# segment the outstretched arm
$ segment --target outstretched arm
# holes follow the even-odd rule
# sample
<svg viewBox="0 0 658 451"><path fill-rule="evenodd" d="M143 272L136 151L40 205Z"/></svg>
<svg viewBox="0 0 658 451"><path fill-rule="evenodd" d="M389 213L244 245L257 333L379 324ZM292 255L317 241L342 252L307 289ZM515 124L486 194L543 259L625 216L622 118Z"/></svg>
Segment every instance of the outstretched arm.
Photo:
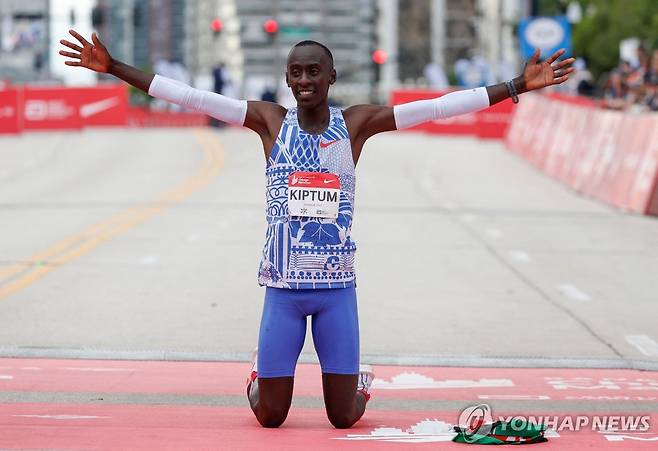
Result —
<svg viewBox="0 0 658 451"><path fill-rule="evenodd" d="M153 96L203 113L228 123L245 126L257 132L261 138L267 155L272 146L286 110L281 106L267 102L250 102L234 99L215 93L196 89L178 81L157 75L144 72L134 67L114 59L95 33L92 34L92 42L88 41L74 30L68 31L80 44L61 39L60 43L73 51L61 50L59 54L73 59L64 63L69 66L82 67L102 73L108 73Z"/></svg>
<svg viewBox="0 0 658 451"><path fill-rule="evenodd" d="M88 41L73 29L68 32L78 41L80 45L63 39L59 42L75 52L60 50L58 54L74 59L65 62L67 66L83 67L101 73L108 73L115 76L141 90L148 93L149 87L155 75L146 73L112 58L108 50L97 37L96 33L92 33L92 38L93 44Z"/></svg>
<svg viewBox="0 0 658 451"><path fill-rule="evenodd" d="M411 102L393 107L387 106L359 105L347 109L344 114L354 142L362 145L369 137L381 132L406 128L432 120L437 120L484 109L510 97L511 93L505 82L490 86L453 92L438 98ZM514 90L518 94L561 83L567 80L574 69L569 66L576 60L572 57L558 62L558 58L564 54L565 50L561 49L544 61L539 61L540 52L538 48L526 64L522 75L511 80Z"/></svg>

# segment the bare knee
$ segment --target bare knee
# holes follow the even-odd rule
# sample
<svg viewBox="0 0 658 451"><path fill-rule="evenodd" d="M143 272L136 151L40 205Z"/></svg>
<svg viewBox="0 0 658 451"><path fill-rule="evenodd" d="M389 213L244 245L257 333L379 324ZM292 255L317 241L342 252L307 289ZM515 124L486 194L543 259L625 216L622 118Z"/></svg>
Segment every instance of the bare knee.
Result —
<svg viewBox="0 0 658 451"><path fill-rule="evenodd" d="M277 428L283 424L287 417L288 410L274 409L264 409L260 408L257 417L259 422L263 427L268 428Z"/></svg>
<svg viewBox="0 0 658 451"><path fill-rule="evenodd" d="M340 429L347 429L353 426L356 421L355 419L350 417L346 415L336 414L332 414L328 413L328 418L330 422L335 428Z"/></svg>
<svg viewBox="0 0 658 451"><path fill-rule="evenodd" d="M293 377L281 377L279 378L268 378L260 379L258 386L258 395L254 403L250 398L250 403L255 414L259 422L263 427L270 428L276 428L282 425L286 419L291 405L293 386Z"/></svg>

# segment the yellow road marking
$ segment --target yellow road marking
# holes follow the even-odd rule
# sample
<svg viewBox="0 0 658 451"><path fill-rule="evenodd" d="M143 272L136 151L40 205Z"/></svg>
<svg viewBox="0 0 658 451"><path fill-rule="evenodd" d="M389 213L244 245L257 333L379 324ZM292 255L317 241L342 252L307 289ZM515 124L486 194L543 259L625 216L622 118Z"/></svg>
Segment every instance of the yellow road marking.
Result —
<svg viewBox="0 0 658 451"><path fill-rule="evenodd" d="M60 266L66 264L87 253L103 243L133 228L149 219L171 205L182 202L195 192L208 184L224 167L223 149L218 139L210 131L196 130L195 135L204 152L204 160L201 166L195 173L173 188L159 196L152 202L124 210L99 223L93 225L73 235L22 261L0 271L0 300L26 287Z"/></svg>

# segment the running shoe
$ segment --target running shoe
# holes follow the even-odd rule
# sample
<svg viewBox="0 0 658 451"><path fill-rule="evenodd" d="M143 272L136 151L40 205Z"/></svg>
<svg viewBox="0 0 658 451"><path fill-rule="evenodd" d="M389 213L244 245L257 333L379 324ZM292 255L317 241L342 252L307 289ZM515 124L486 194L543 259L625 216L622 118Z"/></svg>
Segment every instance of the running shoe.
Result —
<svg viewBox="0 0 658 451"><path fill-rule="evenodd" d="M357 386L357 391L364 394L367 403L372 395L368 392L374 380L375 375L372 366L366 364L362 364L359 368L359 374Z"/></svg>
<svg viewBox="0 0 658 451"><path fill-rule="evenodd" d="M252 390L252 387L257 388L257 358L258 348L256 347L252 354L252 367L249 375L246 382L247 386L246 389L247 393L247 397L249 398Z"/></svg>

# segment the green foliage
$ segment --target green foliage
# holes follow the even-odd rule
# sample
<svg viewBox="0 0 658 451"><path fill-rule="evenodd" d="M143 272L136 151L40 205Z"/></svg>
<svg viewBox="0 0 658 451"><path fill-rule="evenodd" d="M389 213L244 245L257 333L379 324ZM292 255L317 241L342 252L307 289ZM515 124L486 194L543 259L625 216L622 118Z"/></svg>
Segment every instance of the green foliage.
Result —
<svg viewBox="0 0 658 451"><path fill-rule="evenodd" d="M569 0L537 0L537 9L538 15L545 16L549 16L560 15L564 14L569 3Z"/></svg>
<svg viewBox="0 0 658 451"><path fill-rule="evenodd" d="M586 58L590 70L596 78L616 67L619 61L619 43L624 39L632 37L638 37L648 51L658 48L658 0L535 0L537 8L538 15L547 16L564 14L569 4L573 1L580 3L583 13L583 18L581 22L573 25L573 38L574 54Z"/></svg>
<svg viewBox="0 0 658 451"><path fill-rule="evenodd" d="M619 43L625 38L638 37L648 51L658 47L658 1L654 0L579 0L583 9L583 18L581 22L574 25L573 32L574 55L586 57L590 71L597 77L617 66L619 59Z"/></svg>

